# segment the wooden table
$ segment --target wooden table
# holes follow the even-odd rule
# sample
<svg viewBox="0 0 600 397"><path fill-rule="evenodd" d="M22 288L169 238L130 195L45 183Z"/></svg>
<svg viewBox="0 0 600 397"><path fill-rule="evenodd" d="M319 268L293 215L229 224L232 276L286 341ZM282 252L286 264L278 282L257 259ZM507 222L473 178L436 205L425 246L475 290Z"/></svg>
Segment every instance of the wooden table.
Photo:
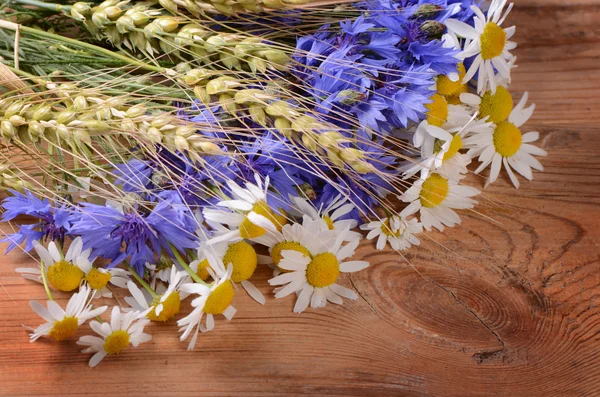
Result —
<svg viewBox="0 0 600 397"><path fill-rule="evenodd" d="M187 353L174 324L152 325L153 342L104 360L95 370L87 366L89 355L81 354L74 342L58 344L43 340L31 345L21 324L36 325L40 321L28 305L29 299L45 300L43 288L23 280L13 269L34 263L17 251L0 260L0 395L161 395L280 395L287 394L404 396L600 396L600 0L518 0L509 22L517 25L519 68L515 70L512 88L517 97L527 89L538 108L527 128L541 131L541 146L550 153L542 162L547 169L515 191L504 177L485 192L477 213L463 213L463 226L441 234L431 233L421 248L411 250L404 261L392 252L377 252L369 242L361 245L357 256L371 261L372 267L345 281L359 292L360 300L298 314L292 313L293 299L274 300L271 294L264 308L240 293L235 304L239 311L233 322L218 321L215 331L200 336L196 351ZM256 283L268 295L268 271L260 271ZM474 184L482 185L481 178L472 177Z"/></svg>

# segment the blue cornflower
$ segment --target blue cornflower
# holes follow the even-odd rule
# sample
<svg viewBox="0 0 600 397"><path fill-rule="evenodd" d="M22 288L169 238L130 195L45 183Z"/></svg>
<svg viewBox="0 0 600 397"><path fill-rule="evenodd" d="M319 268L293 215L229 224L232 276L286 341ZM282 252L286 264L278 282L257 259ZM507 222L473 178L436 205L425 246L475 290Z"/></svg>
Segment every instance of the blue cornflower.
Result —
<svg viewBox="0 0 600 397"><path fill-rule="evenodd" d="M170 242L180 251L196 247L195 234L196 224L192 214L175 194L167 199L161 200L147 216L137 209L125 212L108 205L103 206L89 203L82 203L79 212L73 216L71 234L80 236L83 241L84 249L92 248L93 258L100 257L112 260L108 267L114 267L128 258L131 264L139 274L142 274L145 263L155 263L156 257L163 250L171 254Z"/></svg>
<svg viewBox="0 0 600 397"><path fill-rule="evenodd" d="M9 221L20 215L26 215L38 218L38 222L30 225L21 225L19 231L9 235L0 241L5 242L10 242L6 252L8 253L22 243L26 241L25 252L33 248L32 244L34 240L48 239L52 241L56 240L62 242L68 233L70 228L69 217L71 212L66 206L58 207L53 207L47 198L40 199L27 190L23 194L13 190L9 191L14 195L5 199L2 203L4 210L2 217L3 222Z"/></svg>

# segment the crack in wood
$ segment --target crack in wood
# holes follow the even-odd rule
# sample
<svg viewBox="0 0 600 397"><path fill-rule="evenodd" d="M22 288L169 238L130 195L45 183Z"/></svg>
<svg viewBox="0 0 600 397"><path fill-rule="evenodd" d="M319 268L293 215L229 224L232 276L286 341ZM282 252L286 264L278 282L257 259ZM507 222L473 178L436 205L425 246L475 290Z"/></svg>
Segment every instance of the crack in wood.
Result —
<svg viewBox="0 0 600 397"><path fill-rule="evenodd" d="M357 293L367 304L374 313L377 314L377 310L374 307L365 297L360 290L361 289L358 289L353 280L350 274L349 273L348 277L352 286L357 292Z"/></svg>

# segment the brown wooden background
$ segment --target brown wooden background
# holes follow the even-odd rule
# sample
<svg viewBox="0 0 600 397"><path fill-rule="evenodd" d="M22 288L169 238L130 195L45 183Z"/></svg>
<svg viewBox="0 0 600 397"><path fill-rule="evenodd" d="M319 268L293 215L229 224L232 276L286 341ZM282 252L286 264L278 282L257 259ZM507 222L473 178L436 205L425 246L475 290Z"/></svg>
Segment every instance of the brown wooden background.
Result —
<svg viewBox="0 0 600 397"><path fill-rule="evenodd" d="M28 306L29 299L45 300L43 288L25 281L12 270L34 263L16 251L0 261L0 395L100 395L111 394L180 396L187 395L275 396L285 394L403 396L600 396L600 0L518 0L509 22L517 24L518 64L511 89L516 93L528 90L538 108L527 128L541 131L541 144L551 155L542 161L547 172L535 174L536 180L515 191L505 177L485 192L487 200L478 207L479 213L465 213L463 226L442 234L432 234L422 248L411 250L408 258L420 274L391 252L376 252L369 242L359 247L358 256L371 261L372 267L345 281L359 291L362 299L297 315L292 312L293 298L276 301L270 296L264 308L240 293L235 303L239 311L233 322L218 321L215 331L201 336L195 352L185 352L186 345L178 342L175 324L153 325L154 340L138 349L105 359L97 369L88 369L89 355L81 354L74 342L60 344L42 341L31 345L21 324L36 325L40 321ZM261 271L256 281L266 295L268 271Z"/></svg>

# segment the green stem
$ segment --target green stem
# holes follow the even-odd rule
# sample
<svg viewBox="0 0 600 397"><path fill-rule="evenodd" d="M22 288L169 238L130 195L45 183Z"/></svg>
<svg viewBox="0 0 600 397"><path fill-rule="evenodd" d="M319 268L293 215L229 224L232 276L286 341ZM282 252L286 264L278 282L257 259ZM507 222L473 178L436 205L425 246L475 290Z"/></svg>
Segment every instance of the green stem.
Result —
<svg viewBox="0 0 600 397"><path fill-rule="evenodd" d="M175 257L178 262L188 273L195 282L204 285L208 286L209 284L203 281L197 274L197 273L193 271L182 257L177 249L170 243L171 250L173 251Z"/></svg>
<svg viewBox="0 0 600 397"><path fill-rule="evenodd" d="M71 6L69 5L64 5L51 3L47 3L42 1L36 0L13 0L17 3L35 6L40 8L59 12L61 11L70 12Z"/></svg>
<svg viewBox="0 0 600 397"><path fill-rule="evenodd" d="M156 298L160 296L150 287L150 285L137 274L136 270L131 267L128 263L124 262L123 262L125 267L129 270L131 274L136 280L141 285L150 293L153 298Z"/></svg>
<svg viewBox="0 0 600 397"><path fill-rule="evenodd" d="M149 71L166 74L169 69L148 64L138 60L130 58L126 56L92 44L69 38L47 32L29 27L28 26L18 25L8 21L0 20L0 27L15 30L19 28L22 32L70 44L74 46L86 48L91 51L105 55L122 61L126 63Z"/></svg>
<svg viewBox="0 0 600 397"><path fill-rule="evenodd" d="M43 285L49 300L51 301L54 300L50 291L50 290L46 276L46 267L42 260L41 262L40 260L40 268Z"/></svg>

